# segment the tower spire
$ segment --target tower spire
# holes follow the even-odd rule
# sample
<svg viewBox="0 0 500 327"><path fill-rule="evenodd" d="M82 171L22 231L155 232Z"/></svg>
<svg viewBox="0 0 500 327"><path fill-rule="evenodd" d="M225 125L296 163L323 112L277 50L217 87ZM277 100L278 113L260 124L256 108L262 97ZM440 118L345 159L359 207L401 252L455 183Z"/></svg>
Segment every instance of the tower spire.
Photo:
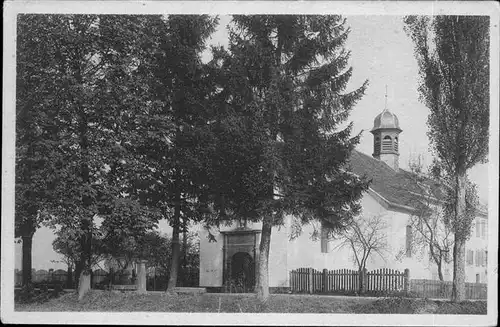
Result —
<svg viewBox="0 0 500 327"><path fill-rule="evenodd" d="M387 109L387 85L386 83L385 90L385 104L384 111L388 110Z"/></svg>

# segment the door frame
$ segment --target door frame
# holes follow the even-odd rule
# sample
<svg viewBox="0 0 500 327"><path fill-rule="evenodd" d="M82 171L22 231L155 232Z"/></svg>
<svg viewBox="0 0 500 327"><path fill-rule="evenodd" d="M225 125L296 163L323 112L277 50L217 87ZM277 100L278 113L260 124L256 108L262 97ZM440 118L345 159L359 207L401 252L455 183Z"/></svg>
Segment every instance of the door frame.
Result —
<svg viewBox="0 0 500 327"><path fill-rule="evenodd" d="M223 259L222 263L223 267L222 272L222 283L224 291L228 291L228 283L231 277L231 263L233 255L239 252L245 252L249 254L252 258L254 267L254 279L258 274L258 264L259 252L257 244L257 240L258 236L261 232L260 230L254 230L247 229L243 230L238 230L234 231L222 232L224 241L223 244ZM253 242L249 244L250 243L236 243L230 244L229 238L234 237L245 235L249 234L253 235ZM256 281L254 281L254 286L255 288Z"/></svg>

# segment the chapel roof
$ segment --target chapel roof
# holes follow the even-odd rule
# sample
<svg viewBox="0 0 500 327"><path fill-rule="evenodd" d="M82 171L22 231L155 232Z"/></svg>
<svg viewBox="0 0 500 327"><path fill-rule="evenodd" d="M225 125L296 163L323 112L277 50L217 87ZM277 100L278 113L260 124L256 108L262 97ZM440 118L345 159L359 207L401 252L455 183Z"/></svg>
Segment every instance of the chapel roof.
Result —
<svg viewBox="0 0 500 327"><path fill-rule="evenodd" d="M396 171L383 162L370 156L355 150L351 153L350 163L352 172L360 176L366 175L371 181L370 188L388 201L394 204L414 208L418 201L421 201L426 189L430 189L434 191L436 188L434 182L428 179L424 180L422 184L417 184L416 175L400 168Z"/></svg>
<svg viewBox="0 0 500 327"><path fill-rule="evenodd" d="M419 202L423 200L423 196L429 195L434 198L442 199L444 194L440 190L439 185L431 179L419 178L417 183L416 174L400 168L396 171L383 162L361 152L353 150L349 162L353 173L360 176L365 176L372 180L370 188L392 204L399 206L414 208ZM483 204L479 204L477 213L483 217L487 217L487 207ZM431 192L426 194L426 190Z"/></svg>

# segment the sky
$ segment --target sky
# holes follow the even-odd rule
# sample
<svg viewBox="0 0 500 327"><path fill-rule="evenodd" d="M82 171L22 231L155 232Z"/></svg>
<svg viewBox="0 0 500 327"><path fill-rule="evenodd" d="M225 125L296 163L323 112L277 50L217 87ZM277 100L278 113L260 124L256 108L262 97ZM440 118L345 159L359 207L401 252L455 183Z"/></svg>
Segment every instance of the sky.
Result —
<svg viewBox="0 0 500 327"><path fill-rule="evenodd" d="M373 126L373 119L384 109L386 84L387 86L387 108L398 116L402 132L399 138L400 168L407 169L409 160L419 155L423 156L425 165L432 163L432 157L429 151L429 140L426 134L427 130L426 120L429 113L428 109L418 101L417 84L418 68L413 53L413 46L403 29L402 16L371 16L345 16L351 31L345 47L351 51L350 64L353 68L353 75L347 87L347 91L357 88L368 78L369 86L365 95L353 109L348 120L354 123L353 136L364 130L357 149L366 154L371 155L373 151L373 136L369 131ZM54 238L52 231L42 227L34 236L33 259L34 267L38 269L60 268L65 269L65 265L52 262L52 260L59 260L59 256L53 251L51 244ZM478 186L479 197L482 203L486 203L488 198L488 164L481 164L470 170L469 176ZM230 16L220 16L219 27L210 39L209 44L227 46L228 38L226 27L230 20ZM20 269L21 265L20 245L16 245L15 267ZM160 221L159 230L170 233L171 229L166 221ZM206 61L210 56L207 51L203 56Z"/></svg>
<svg viewBox="0 0 500 327"><path fill-rule="evenodd" d="M429 140L426 134L428 129L426 122L429 111L425 106L418 101L417 85L418 67L413 54L413 45L410 39L403 30L402 16L344 16L347 20L346 24L352 29L346 43L346 48L351 51L350 64L353 68L353 74L346 90L350 91L362 85L365 80L370 81L365 95L353 109L348 120L354 123L353 135L363 131L358 150L370 156L373 152L373 135L369 132L373 126L373 120L384 109L386 87L387 85L387 108L399 118L400 126L403 131L399 138L399 148L400 152L399 163L401 168L408 169L408 163L419 155L423 157L423 165L429 165L432 161L432 156L429 149ZM481 202L486 203L488 198L488 164L481 164L470 170L469 176L478 186L478 191ZM230 16L220 16L219 27L210 39L209 44L228 46L228 35L226 27L230 20ZM205 61L211 56L206 51L204 57Z"/></svg>

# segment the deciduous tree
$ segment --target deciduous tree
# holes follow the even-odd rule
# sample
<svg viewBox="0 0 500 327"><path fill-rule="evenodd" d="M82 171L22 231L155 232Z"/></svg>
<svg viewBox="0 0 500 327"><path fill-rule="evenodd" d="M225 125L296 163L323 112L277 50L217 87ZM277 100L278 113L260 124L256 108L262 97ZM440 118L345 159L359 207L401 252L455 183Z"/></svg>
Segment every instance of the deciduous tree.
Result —
<svg viewBox="0 0 500 327"><path fill-rule="evenodd" d="M349 248L360 273L359 276L359 289L360 293L364 292L366 288L364 281L363 275L366 271L366 264L369 259L377 256L386 261L389 250L387 239L388 226L382 215L367 216L361 215L354 218L344 231L340 233L337 237L341 242L337 245L337 249L345 247Z"/></svg>
<svg viewBox="0 0 500 327"><path fill-rule="evenodd" d="M421 255L421 259L427 258L436 265L439 278L442 282L444 280L443 271L444 266L452 261L453 235L452 231L445 222L445 217L444 208L446 204L446 189L450 187L441 177L433 174L433 164L425 173L421 154L409 162L410 174L408 174L407 183L400 185L401 190L412 190L412 196L408 198L406 204L415 210L409 215L408 226L411 226L411 238L405 246L400 249L397 258L400 259L408 255Z"/></svg>
<svg viewBox="0 0 500 327"><path fill-rule="evenodd" d="M54 175L44 174L55 190L51 200L44 202L42 208L52 214L51 223L73 228L81 247L81 255L76 266L77 273L81 271L79 291L81 297L90 287L90 273L92 261L93 232L95 228L93 218L98 214L110 217L117 212L140 204L138 196L128 192L131 177L140 164L128 147L138 136L137 121L134 114L140 113L144 102L140 89L142 84L138 68L148 48L147 19L143 16L69 15L26 15L30 30L36 37L31 39L29 45L31 57L26 58L28 67L42 77L41 82L49 81L43 93L34 99L39 115L49 117L52 126L50 130L51 152L43 153L50 158L49 163L54 168ZM142 222L139 218L128 222ZM154 214L149 218L156 219Z"/></svg>
<svg viewBox="0 0 500 327"><path fill-rule="evenodd" d="M413 41L420 74L419 91L421 100L430 110L428 121L429 129L428 133L434 153L439 160L441 168L452 180L455 201L450 222L454 234L453 265L453 300L460 301L465 300L465 242L470 232L472 217L467 214L466 205L467 171L478 163L483 163L487 160L489 131L489 28L490 22L488 16L410 16L405 18L406 30Z"/></svg>
<svg viewBox="0 0 500 327"><path fill-rule="evenodd" d="M58 113L58 108L52 105L57 96L53 93L57 86L57 81L53 79L52 73L54 68L46 54L52 46L47 18L39 15L18 15L16 61L17 72L16 81L16 147L15 176L15 236L21 238L22 244L22 254L23 286L31 284L32 259L32 240L34 234L44 220L50 217L45 209L48 203L55 199L55 188L57 184L56 175L58 168L55 164L59 155L57 134L58 128L55 117Z"/></svg>

